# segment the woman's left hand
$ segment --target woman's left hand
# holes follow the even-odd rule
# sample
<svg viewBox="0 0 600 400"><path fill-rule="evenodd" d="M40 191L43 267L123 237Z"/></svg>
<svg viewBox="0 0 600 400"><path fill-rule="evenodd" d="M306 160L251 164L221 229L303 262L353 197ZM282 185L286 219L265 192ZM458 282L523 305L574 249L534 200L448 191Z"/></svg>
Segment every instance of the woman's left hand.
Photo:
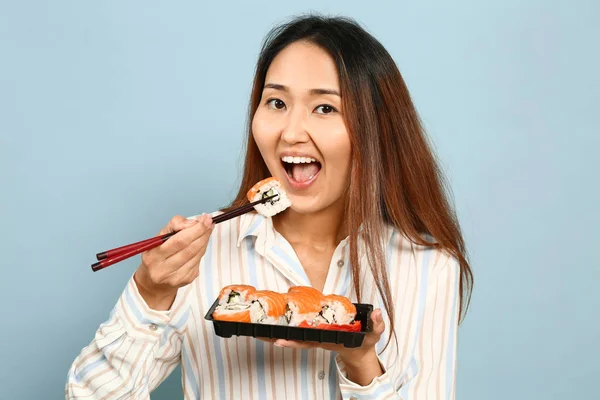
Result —
<svg viewBox="0 0 600 400"><path fill-rule="evenodd" d="M277 346L281 347L302 349L321 348L327 350L336 352L341 358L345 365L354 365L358 366L365 361L376 359L376 354L375 345L378 343L385 328L385 324L382 318L382 314L380 309L376 309L371 314L371 318L373 322L372 331L366 334L361 346L357 348L348 348L341 344L310 342L291 341L282 339L270 339L259 338L259 339L273 343Z"/></svg>

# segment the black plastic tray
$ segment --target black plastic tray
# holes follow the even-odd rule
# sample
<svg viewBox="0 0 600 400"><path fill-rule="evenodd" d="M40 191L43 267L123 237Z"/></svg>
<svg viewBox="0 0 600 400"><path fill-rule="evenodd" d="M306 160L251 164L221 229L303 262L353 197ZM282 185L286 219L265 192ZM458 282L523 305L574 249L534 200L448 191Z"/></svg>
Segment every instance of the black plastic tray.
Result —
<svg viewBox="0 0 600 400"><path fill-rule="evenodd" d="M278 325L239 322L223 321L213 319L212 314L218 305L218 298L213 304L206 314L205 319L213 322L214 329L217 336L229 338L234 335L239 336L262 337L301 341L342 344L348 348L361 347L365 334L372 331L372 322L370 316L374 306L370 304L353 303L356 306L357 314L355 319L361 322L361 332L353 332L330 330L323 330L316 328L306 328Z"/></svg>

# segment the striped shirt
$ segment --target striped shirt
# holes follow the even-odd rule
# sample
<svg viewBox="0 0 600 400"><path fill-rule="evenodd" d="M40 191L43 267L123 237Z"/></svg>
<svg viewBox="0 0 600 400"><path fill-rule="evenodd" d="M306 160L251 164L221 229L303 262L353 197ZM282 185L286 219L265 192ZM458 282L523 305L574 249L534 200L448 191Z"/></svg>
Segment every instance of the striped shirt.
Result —
<svg viewBox="0 0 600 400"><path fill-rule="evenodd" d="M66 399L149 399L151 393L180 363L182 368L182 385L185 399L410 399L454 399L458 311L459 268L456 260L442 251L413 244L394 227L386 226L388 275L395 309L395 328L398 337L380 354L389 336L389 320L370 271L361 259L361 300L381 308L386 329L377 347L384 374L363 387L347 379L342 361L334 353L320 349L299 349L281 348L251 337L236 336L224 338L215 335L212 323L203 318L223 287L230 284L250 284L257 288L283 292L295 285L311 286L307 276L291 245L274 228L271 219L251 213L217 225L212 233L206 252L201 261L199 278L179 290L170 311L154 311L146 305L131 278L106 322L101 324L90 344L82 349L69 370L66 385ZM323 292L341 294L355 302L349 263L349 241L346 237L336 248L329 269Z"/></svg>

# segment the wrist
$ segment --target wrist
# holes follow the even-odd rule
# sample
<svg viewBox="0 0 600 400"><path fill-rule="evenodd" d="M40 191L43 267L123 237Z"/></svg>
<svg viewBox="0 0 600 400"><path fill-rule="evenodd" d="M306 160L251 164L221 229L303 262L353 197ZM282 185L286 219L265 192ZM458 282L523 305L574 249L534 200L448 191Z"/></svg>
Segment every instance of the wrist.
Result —
<svg viewBox="0 0 600 400"><path fill-rule="evenodd" d="M348 354L339 354L341 360L347 368L358 369L366 365L377 364L379 363L375 348L374 347L369 349L362 352L352 352Z"/></svg>
<svg viewBox="0 0 600 400"><path fill-rule="evenodd" d="M134 274L134 279L139 293L149 307L154 310L161 311L165 311L169 310L177 294L177 288L167 287L159 287L156 285L152 284L146 270L142 264Z"/></svg>
<svg viewBox="0 0 600 400"><path fill-rule="evenodd" d="M340 360L343 362L347 379L361 386L367 386L371 384L375 378L383 375L384 371L380 363L374 347L366 352L354 353L349 353L344 355L340 355Z"/></svg>

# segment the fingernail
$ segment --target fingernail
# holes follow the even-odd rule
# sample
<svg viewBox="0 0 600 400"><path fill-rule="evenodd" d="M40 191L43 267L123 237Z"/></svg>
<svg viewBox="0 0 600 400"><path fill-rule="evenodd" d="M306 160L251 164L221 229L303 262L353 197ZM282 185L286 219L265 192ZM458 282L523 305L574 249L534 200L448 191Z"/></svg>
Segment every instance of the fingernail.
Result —
<svg viewBox="0 0 600 400"><path fill-rule="evenodd" d="M281 342L277 341L274 343L275 346L284 348L285 347Z"/></svg>
<svg viewBox="0 0 600 400"><path fill-rule="evenodd" d="M210 228L212 224L212 219L210 215L205 215L204 218L204 223L206 227Z"/></svg>
<svg viewBox="0 0 600 400"><path fill-rule="evenodd" d="M377 310L375 314L375 318L376 322L381 322L382 320L382 314L381 310Z"/></svg>
<svg viewBox="0 0 600 400"><path fill-rule="evenodd" d="M195 219L188 219L185 221L185 225L188 226L190 226L195 224L199 221Z"/></svg>

